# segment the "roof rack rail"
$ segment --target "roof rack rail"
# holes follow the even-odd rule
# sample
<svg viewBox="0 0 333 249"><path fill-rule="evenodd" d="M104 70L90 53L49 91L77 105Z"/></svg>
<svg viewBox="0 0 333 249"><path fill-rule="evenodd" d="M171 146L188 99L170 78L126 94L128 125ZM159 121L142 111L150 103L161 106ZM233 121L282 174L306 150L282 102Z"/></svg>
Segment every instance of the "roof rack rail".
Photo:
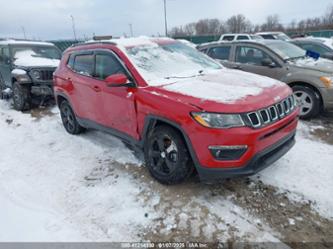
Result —
<svg viewBox="0 0 333 249"><path fill-rule="evenodd" d="M72 45L71 47L84 46L96 44L105 44L116 45L116 43L111 41L103 40L104 41L100 40L102 41L94 41L80 42Z"/></svg>

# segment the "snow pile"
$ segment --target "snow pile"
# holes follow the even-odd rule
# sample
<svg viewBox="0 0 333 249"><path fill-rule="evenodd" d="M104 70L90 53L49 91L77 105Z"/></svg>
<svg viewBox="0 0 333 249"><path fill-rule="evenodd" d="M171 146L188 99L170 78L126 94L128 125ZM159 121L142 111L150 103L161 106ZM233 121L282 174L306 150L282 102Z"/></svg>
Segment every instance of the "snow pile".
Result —
<svg viewBox="0 0 333 249"><path fill-rule="evenodd" d="M15 59L14 63L16 66L35 67L43 66L46 67L56 67L59 65L60 61L61 60L55 59L46 58L38 57L37 54L32 50L30 50L26 49L28 50L19 51L15 53L14 59Z"/></svg>
<svg viewBox="0 0 333 249"><path fill-rule="evenodd" d="M12 70L12 74L15 75L25 75L27 72L26 71L21 69L16 68Z"/></svg>
<svg viewBox="0 0 333 249"><path fill-rule="evenodd" d="M250 96L255 96L261 94L265 88L282 86L283 83L270 78L248 73L227 69L223 69L216 72L184 80L180 80L175 83L164 86L163 88L167 90L172 91L206 100L210 100L220 102L232 102Z"/></svg>
<svg viewBox="0 0 333 249"><path fill-rule="evenodd" d="M311 200L316 203L314 205L320 213L322 215L333 220L333 200L332 196L333 190L333 183L332 179L333 175L333 146L321 142L311 138L309 134L309 128L303 123L300 122L296 140L297 140L295 147L277 162L260 173L264 182L278 187L283 190L288 192L292 198L302 197L306 200Z"/></svg>

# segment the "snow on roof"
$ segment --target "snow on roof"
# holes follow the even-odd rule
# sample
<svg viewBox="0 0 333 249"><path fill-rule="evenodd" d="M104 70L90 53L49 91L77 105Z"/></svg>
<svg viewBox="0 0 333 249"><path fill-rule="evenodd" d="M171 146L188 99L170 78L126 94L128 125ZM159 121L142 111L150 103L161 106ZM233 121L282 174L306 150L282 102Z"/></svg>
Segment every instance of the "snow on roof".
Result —
<svg viewBox="0 0 333 249"><path fill-rule="evenodd" d="M57 67L59 64L60 60L56 59L44 58L35 56L35 52L31 50L23 50L25 51L20 51L15 53L15 59L14 64L17 66L22 66L24 67L29 66L27 67L33 66L40 67L38 66L51 67Z"/></svg>
<svg viewBox="0 0 333 249"><path fill-rule="evenodd" d="M15 40L2 40L4 41L0 41L0 45L37 45L50 46L54 46L54 44L48 42L32 41Z"/></svg>

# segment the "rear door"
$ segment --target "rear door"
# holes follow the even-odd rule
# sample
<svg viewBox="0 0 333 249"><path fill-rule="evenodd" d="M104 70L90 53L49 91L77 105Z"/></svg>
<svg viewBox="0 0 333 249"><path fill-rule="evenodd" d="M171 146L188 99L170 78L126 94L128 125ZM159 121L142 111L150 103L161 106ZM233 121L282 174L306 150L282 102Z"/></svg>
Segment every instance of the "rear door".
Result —
<svg viewBox="0 0 333 249"><path fill-rule="evenodd" d="M287 71L270 52L260 47L254 45L248 44L240 45L236 45L234 55L232 68L242 70L248 72L255 73L261 75L266 76L280 80L286 75ZM263 66L263 59L270 59L276 66Z"/></svg>
<svg viewBox="0 0 333 249"><path fill-rule="evenodd" d="M109 76L120 73L127 75L130 80L132 78L125 66L125 64L120 60L116 54L111 51L105 50L105 51L96 51L96 68L95 79L102 83L102 95L103 105L101 119L101 123L105 126L110 127L135 138L138 138L136 113L135 108L135 96L137 89L136 87L110 87L105 83L105 79Z"/></svg>
<svg viewBox="0 0 333 249"><path fill-rule="evenodd" d="M93 51L89 51L76 54L74 58L72 69L74 71L68 79L72 84L74 89L73 93L71 97L76 104L76 107L79 117L90 121L99 122L101 114L100 113L103 107L102 98L102 86L101 82L94 79L95 63L95 57Z"/></svg>

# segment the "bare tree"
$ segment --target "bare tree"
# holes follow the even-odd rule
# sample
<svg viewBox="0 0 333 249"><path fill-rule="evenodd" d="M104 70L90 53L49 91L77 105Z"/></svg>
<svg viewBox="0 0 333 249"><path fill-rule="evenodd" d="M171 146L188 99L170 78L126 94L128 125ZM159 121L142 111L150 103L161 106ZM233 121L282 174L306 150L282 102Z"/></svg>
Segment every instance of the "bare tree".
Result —
<svg viewBox="0 0 333 249"><path fill-rule="evenodd" d="M239 33L250 32L252 27L252 25L250 21L243 15L242 14L238 14L231 17L226 21L227 28L229 32L234 33Z"/></svg>
<svg viewBox="0 0 333 249"><path fill-rule="evenodd" d="M280 22L279 17L276 13L275 15L271 15L267 16L266 21L265 23L261 25L261 31L283 31L284 29L283 25Z"/></svg>

